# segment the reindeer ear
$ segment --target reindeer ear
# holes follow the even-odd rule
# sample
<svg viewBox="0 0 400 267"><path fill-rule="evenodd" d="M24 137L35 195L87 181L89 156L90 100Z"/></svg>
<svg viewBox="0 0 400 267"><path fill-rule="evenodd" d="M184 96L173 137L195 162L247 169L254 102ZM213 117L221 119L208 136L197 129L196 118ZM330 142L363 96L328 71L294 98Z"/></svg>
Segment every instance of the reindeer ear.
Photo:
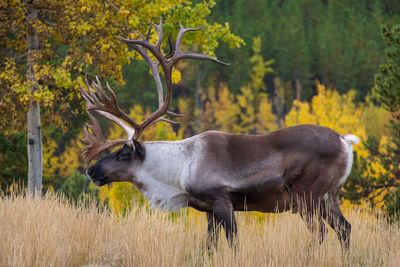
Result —
<svg viewBox="0 0 400 267"><path fill-rule="evenodd" d="M139 160L143 161L145 157L145 151L141 144L138 141L134 140L133 139L133 143L135 148L135 154Z"/></svg>

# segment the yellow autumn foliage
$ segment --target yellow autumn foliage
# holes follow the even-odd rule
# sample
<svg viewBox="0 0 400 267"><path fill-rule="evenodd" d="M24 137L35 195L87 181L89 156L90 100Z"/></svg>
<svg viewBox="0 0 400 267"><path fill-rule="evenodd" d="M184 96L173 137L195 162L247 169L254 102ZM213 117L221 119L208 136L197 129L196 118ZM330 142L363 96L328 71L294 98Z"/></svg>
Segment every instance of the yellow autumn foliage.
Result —
<svg viewBox="0 0 400 267"><path fill-rule="evenodd" d="M100 188L100 198L102 202L107 200L110 208L114 214L120 215L124 215L131 208L132 208L135 203L135 197L140 198L139 194L137 190L131 183L127 182L117 182L119 183L114 183L104 186Z"/></svg>
<svg viewBox="0 0 400 267"><path fill-rule="evenodd" d="M83 163L83 159L81 155L81 154L83 150L83 145L81 141L83 137L83 135L79 135L77 139L75 139L71 140L70 145L66 147L65 151L64 152L60 157L60 162L62 162L62 168L60 168L60 174L64 176L66 176L70 175L80 167L84 167Z"/></svg>
<svg viewBox="0 0 400 267"><path fill-rule="evenodd" d="M237 124L238 116L240 111L239 107L237 103L235 103L234 95L230 92L228 88L225 84L221 84L221 88L218 92L218 100L213 103L214 114L215 118L215 125L217 129L223 131L233 133L235 132L235 125Z"/></svg>
<svg viewBox="0 0 400 267"><path fill-rule="evenodd" d="M252 133L253 128L254 130L256 116L255 111L256 107L253 105L256 95L252 91L251 87L247 86L241 87L241 93L237 97L237 103L241 110L238 115L240 123L234 124L234 132L237 133L248 133L246 134Z"/></svg>
<svg viewBox="0 0 400 267"><path fill-rule="evenodd" d="M272 110L272 105L268 98L268 94L260 94L259 99L258 113L256 115L257 118L255 127L257 135L258 134L266 134L270 132L278 129L277 120L276 116L275 115Z"/></svg>

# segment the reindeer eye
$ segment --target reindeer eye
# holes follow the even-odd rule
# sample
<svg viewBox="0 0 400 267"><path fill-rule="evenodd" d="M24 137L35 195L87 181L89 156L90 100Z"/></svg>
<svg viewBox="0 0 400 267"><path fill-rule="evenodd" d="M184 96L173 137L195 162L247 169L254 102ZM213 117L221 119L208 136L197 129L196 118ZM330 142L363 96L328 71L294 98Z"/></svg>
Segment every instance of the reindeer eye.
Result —
<svg viewBox="0 0 400 267"><path fill-rule="evenodd" d="M122 152L118 154L117 157L118 160L126 160L130 158L130 153L126 152Z"/></svg>

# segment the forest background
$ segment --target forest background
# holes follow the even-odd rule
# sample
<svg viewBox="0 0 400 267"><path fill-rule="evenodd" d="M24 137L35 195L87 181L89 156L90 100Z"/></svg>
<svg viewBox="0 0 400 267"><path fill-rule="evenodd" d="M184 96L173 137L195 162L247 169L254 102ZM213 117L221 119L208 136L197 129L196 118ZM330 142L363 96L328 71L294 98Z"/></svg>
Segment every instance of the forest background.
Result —
<svg viewBox="0 0 400 267"><path fill-rule="evenodd" d="M192 26L208 25L200 35L192 34L185 45L194 49L210 51L220 59L231 64L228 68L207 62L187 61L180 64L174 74L175 82L172 109L185 115L178 126L160 123L145 132L140 141L151 140L175 140L185 138L212 129L235 133L264 134L277 129L304 123L314 123L332 128L341 133L353 133L363 141L355 149L355 161L352 172L342 194L342 202L359 204L364 202L383 208L389 216L395 216L399 209L398 134L398 107L393 109L385 100L379 77L383 64L398 56L386 37L391 33L398 38L394 25L400 22L400 1L365 0L361 1L341 0L273 1L218 0L214 1L180 1L174 7L174 14L165 10L171 3L155 7L159 11L140 14L121 9L125 1L70 1L80 3L75 15L91 14L89 8L96 8L95 2L101 3L110 10L118 8L105 16L121 17L144 32L150 17L155 21L161 16L168 20L166 26L171 33L177 32L171 25L179 20ZM65 44L54 50L52 45L72 36L71 34L64 37L58 36L43 43L42 60L48 59L49 64L42 65L39 79L44 83L37 98L42 104L42 126L44 155L43 190L61 192L76 201L93 196L117 213L125 213L137 203L145 204L145 200L130 183L116 183L99 189L86 180L81 152L82 127L86 120L83 103L77 93L81 74L99 75L102 81L108 80L117 94L120 104L134 119L139 121L156 108L157 98L153 79L145 63L125 50L124 44L100 39L91 52L78 48L73 53L80 55L81 61L72 61L72 46ZM18 19L18 14L7 14L11 1L2 1L0 8L1 51L0 68L0 110L1 114L0 137L0 189L6 193L13 192L19 183L26 184L27 171L26 103L30 96L16 74L23 69L23 57L7 46L23 47L14 28L9 25L10 19ZM118 128L102 120L104 132L109 139L119 138L124 133ZM89 23L73 26L67 29L83 35L92 30ZM41 27L50 33L54 23L61 23L62 19L47 22L44 18ZM117 29L114 34L104 38L116 38ZM150 2L138 1L144 3L143 10ZM196 13L188 13L188 6ZM391 48L392 53L384 53Z"/></svg>

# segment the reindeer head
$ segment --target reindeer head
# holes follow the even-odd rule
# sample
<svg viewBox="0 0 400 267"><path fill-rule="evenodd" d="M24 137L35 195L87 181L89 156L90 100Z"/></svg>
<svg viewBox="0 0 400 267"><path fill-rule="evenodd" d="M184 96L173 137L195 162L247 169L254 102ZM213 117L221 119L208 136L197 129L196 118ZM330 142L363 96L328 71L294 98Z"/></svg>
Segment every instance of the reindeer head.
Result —
<svg viewBox="0 0 400 267"><path fill-rule="evenodd" d="M88 165L93 158L105 150L122 145L122 148L104 157L87 169L87 175L95 184L100 186L115 181L132 181L134 174L134 168L145 159L145 152L143 146L137 141L140 136L147 127L160 121L172 123L178 123L163 117L164 115L183 116L168 110L172 96L172 75L173 67L182 59L191 59L208 60L225 65L229 65L207 55L207 53L203 54L199 54L180 50L180 46L183 35L187 32L200 30L202 28L184 28L180 23L180 29L174 47L169 37L168 39L170 50L168 54L164 55L161 48L163 37L162 21L158 24L151 23L147 36L145 37L139 33L141 40L125 39L119 36L119 39L137 51L144 59L150 68L156 84L158 94L159 108L140 124L136 122L120 109L117 103L116 95L107 83L107 93L103 88L98 78L96 77L97 82L92 82L92 87L86 78L86 82L87 90L81 87L81 94L86 102L86 108L92 123L86 125L85 131L86 135L82 141L86 144L83 154L87 157L85 163ZM128 139L116 140L106 140L103 135L98 120L88 111L94 111L120 126L128 135ZM154 45L149 42L152 25L156 28L158 35L157 43ZM158 68L160 65L163 70L166 88L166 95L164 100L163 93L163 89ZM157 59L154 61L150 56L148 51Z"/></svg>
<svg viewBox="0 0 400 267"><path fill-rule="evenodd" d="M112 182L123 181L132 181L132 175L137 167L144 159L144 151L140 143L134 140L134 146L130 146L125 144L118 150L102 158L98 162L91 166L87 170L87 174L88 178L92 180L96 185L101 186L108 183Z"/></svg>

